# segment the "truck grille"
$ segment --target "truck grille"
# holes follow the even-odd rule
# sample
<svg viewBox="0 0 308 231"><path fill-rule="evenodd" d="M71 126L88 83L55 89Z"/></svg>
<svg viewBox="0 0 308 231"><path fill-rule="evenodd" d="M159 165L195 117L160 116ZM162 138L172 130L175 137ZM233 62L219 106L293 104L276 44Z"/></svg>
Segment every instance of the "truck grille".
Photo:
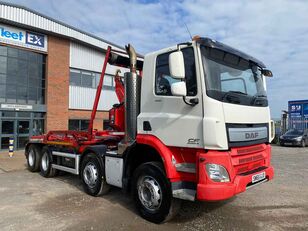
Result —
<svg viewBox="0 0 308 231"><path fill-rule="evenodd" d="M268 125L267 123L261 124L237 124L227 123L226 126L227 133L228 137L228 141L229 147L240 147L252 145L257 144L267 143L269 139L268 136Z"/></svg>
<svg viewBox="0 0 308 231"><path fill-rule="evenodd" d="M233 164L236 175L245 173L264 166L265 165L266 153L266 147L268 147L264 144L259 144L261 145L256 145L251 147L245 148L247 147L239 148L233 148L231 152L231 156L232 164Z"/></svg>

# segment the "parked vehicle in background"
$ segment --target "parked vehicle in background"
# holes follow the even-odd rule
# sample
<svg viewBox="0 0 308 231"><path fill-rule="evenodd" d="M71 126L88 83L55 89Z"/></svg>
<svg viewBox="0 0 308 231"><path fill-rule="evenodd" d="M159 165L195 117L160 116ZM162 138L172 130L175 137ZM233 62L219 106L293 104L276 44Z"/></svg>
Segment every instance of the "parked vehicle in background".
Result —
<svg viewBox="0 0 308 231"><path fill-rule="evenodd" d="M279 141L281 146L297 146L306 147L304 146L308 145L308 129L304 130L294 129L292 129L288 131L283 135L281 136L280 137Z"/></svg>

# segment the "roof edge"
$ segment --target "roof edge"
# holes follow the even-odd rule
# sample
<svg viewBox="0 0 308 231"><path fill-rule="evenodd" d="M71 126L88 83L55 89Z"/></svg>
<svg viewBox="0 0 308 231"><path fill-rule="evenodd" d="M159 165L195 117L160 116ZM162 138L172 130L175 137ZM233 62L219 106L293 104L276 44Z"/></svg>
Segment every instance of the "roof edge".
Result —
<svg viewBox="0 0 308 231"><path fill-rule="evenodd" d="M61 25L69 28L76 31L91 37L100 41L111 45L120 49L125 50L125 48L101 38L97 36L79 29L66 23L62 22L58 20L48 16L37 11L29 8L25 6L16 4L14 3L9 3L4 1L0 1L0 5L7 5L7 6L19 8L30 12L32 13L50 20Z"/></svg>

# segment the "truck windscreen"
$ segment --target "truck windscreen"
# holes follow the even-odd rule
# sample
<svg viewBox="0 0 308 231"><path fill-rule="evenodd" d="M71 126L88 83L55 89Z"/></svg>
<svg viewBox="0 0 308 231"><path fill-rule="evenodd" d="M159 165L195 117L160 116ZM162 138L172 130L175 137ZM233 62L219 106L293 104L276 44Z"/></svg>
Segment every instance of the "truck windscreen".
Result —
<svg viewBox="0 0 308 231"><path fill-rule="evenodd" d="M236 55L217 49L204 46L201 46L201 51L205 75L206 91L207 95L210 97L223 102L245 105L264 107L268 106L268 103L260 68L255 64Z"/></svg>

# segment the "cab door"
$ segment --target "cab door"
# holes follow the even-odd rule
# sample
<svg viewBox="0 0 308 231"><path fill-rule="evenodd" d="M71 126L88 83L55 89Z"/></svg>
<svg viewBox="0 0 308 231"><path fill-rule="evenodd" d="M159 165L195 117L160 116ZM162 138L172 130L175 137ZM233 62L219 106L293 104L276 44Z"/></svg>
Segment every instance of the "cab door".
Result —
<svg viewBox="0 0 308 231"><path fill-rule="evenodd" d="M187 97L177 96L172 95L171 90L171 84L179 80L172 78L169 71L169 55L174 51L170 51L163 52L157 55L153 55L145 58L144 71L144 75L142 79L141 108L141 112L138 118L138 133L154 135L162 141L166 146L187 147L203 147L202 121L203 117L202 98L200 82L200 74L197 68L196 50L192 47L181 48L183 54L185 67L185 79L187 91ZM191 98L199 102L193 106L188 104Z"/></svg>

